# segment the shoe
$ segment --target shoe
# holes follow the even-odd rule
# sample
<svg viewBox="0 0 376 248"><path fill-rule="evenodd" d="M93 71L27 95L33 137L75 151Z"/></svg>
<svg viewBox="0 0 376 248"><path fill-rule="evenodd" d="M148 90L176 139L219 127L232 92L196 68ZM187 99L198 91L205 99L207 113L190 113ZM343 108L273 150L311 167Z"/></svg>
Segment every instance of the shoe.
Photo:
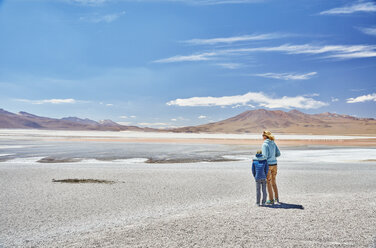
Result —
<svg viewBox="0 0 376 248"><path fill-rule="evenodd" d="M274 202L276 203L280 203L278 198L274 199Z"/></svg>
<svg viewBox="0 0 376 248"><path fill-rule="evenodd" d="M268 205L273 205L274 204L274 200L269 200L265 203Z"/></svg>
<svg viewBox="0 0 376 248"><path fill-rule="evenodd" d="M260 207L260 204L258 203L256 203L255 206Z"/></svg>

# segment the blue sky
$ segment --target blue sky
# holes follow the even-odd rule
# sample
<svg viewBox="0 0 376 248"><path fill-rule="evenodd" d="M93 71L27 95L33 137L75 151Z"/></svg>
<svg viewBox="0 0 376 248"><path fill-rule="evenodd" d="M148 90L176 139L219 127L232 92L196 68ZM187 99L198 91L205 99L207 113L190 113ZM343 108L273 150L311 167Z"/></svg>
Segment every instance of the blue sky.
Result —
<svg viewBox="0 0 376 248"><path fill-rule="evenodd" d="M128 124L157 127L195 125L224 119L248 110L260 108L287 110L296 109L308 113L334 112L362 117L376 117L376 1L303 0L131 0L0 0L0 107L13 112L25 111L44 116L56 117L75 116L97 120L108 119Z"/></svg>

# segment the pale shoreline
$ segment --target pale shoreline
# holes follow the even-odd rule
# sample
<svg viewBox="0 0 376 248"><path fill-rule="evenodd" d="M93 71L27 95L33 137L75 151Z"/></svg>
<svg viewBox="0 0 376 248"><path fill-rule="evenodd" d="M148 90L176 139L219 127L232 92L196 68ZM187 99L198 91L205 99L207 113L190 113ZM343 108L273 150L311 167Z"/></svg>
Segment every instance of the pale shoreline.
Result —
<svg viewBox="0 0 376 248"><path fill-rule="evenodd" d="M26 139L35 140L58 141L89 142L113 142L136 143L176 143L181 144L185 143L194 144L216 144L239 145L258 145L263 142L260 134L219 134L197 133L164 133L142 132L133 132L125 131L121 132L101 131L70 131L54 130L0 129L0 139L5 138L13 140ZM335 146L376 146L376 137L363 136L329 135L308 135L286 134L274 134L279 145L284 146L301 146L312 145Z"/></svg>
<svg viewBox="0 0 376 248"><path fill-rule="evenodd" d="M260 145L264 142L260 139L258 140L254 140L246 139L248 140L234 139L188 139L154 138L156 139L148 138L129 138L125 139L117 138L119 139L97 138L56 138L52 139L45 139L51 141L63 141L86 142L112 142L135 143L166 143L189 144L213 144L236 145ZM281 146L302 146L311 145L334 146L359 146L361 147L376 146L376 139L361 139L343 140L339 139L337 140L281 140L275 141Z"/></svg>
<svg viewBox="0 0 376 248"><path fill-rule="evenodd" d="M188 133L166 132L148 132L126 131L110 131L82 130L84 131L76 130L53 130L31 129L0 129L0 136L19 136L42 137L48 136L63 137L90 137L113 138L151 138L156 139L160 138L183 139L243 139L250 140L261 139L261 133L245 133L241 134L221 133ZM363 139L376 139L376 134L372 135L326 135L304 134L300 134L272 133L279 140L332 140Z"/></svg>

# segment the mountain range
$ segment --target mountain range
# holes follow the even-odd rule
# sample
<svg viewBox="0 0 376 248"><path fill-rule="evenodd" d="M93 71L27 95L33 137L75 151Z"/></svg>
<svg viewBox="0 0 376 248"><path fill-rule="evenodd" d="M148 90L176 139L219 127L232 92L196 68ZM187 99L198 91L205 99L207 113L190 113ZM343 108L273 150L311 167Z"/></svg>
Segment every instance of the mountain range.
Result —
<svg viewBox="0 0 376 248"><path fill-rule="evenodd" d="M376 135L376 120L372 118L359 118L352 116L332 113L308 114L295 110L287 112L279 110L273 111L262 109L257 109L244 112L231 118L222 121L196 126L179 128L174 130L176 132L191 132L195 133L199 132L216 133L259 133L265 130L269 130L275 133L306 134L318 134L341 135Z"/></svg>
<svg viewBox="0 0 376 248"><path fill-rule="evenodd" d="M270 110L260 109L247 111L228 119L217 122L202 125L162 130L150 128L143 128L135 126L124 126L110 120L104 120L99 122L88 119L83 119L76 117L67 117L59 119L38 116L25 112L13 113L0 109L0 128L37 129L66 130L91 130L114 131L162 131L181 132L198 133L202 132L209 133L259 133L266 129L276 133L305 134L353 135L376 135L376 120L372 118L360 118L348 115L344 115L333 113L309 114L304 113L297 110L292 110L287 112L279 110L274 111Z"/></svg>
<svg viewBox="0 0 376 248"><path fill-rule="evenodd" d="M75 117L67 117L59 119L38 116L25 112L20 112L17 114L13 113L0 109L0 128L21 129L41 129L64 130L91 130L114 131L154 131L154 129L148 128L142 128L135 126L124 126L110 120L105 120L97 122L89 119L83 119Z"/></svg>

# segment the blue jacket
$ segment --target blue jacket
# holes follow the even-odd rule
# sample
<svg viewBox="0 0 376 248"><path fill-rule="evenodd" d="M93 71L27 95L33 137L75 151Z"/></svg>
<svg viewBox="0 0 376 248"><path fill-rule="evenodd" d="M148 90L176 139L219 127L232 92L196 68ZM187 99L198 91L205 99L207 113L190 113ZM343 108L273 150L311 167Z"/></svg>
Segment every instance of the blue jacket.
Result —
<svg viewBox="0 0 376 248"><path fill-rule="evenodd" d="M268 164L267 160L263 156L262 154L255 154L257 155L253 158L252 167L252 173L255 178L255 180L266 179L269 167Z"/></svg>
<svg viewBox="0 0 376 248"><path fill-rule="evenodd" d="M267 159L269 165L272 165L277 164L276 156L277 157L279 157L281 155L280 151L274 141L267 139L266 139L263 144L262 147L262 152L263 156Z"/></svg>

